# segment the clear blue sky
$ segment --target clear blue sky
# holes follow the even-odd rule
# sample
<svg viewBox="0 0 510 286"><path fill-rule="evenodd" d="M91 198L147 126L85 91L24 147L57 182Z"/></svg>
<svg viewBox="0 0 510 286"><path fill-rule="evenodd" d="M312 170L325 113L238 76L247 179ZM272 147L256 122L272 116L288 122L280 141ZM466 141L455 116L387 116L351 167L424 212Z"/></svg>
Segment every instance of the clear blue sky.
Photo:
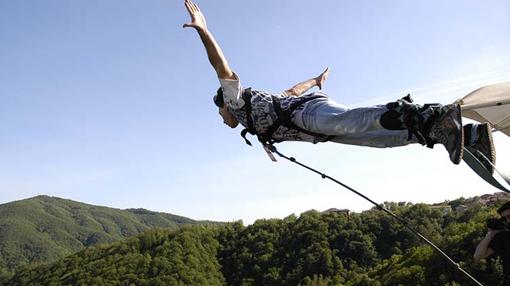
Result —
<svg viewBox="0 0 510 286"><path fill-rule="evenodd" d="M219 86L197 34L181 27L189 18L182 1L82 0L0 0L0 203L44 194L118 208L139 207L202 219L229 221L242 219L248 224L259 218L282 217L310 209L347 208L358 211L371 207L362 199L286 162L271 163L259 147L247 147L239 136L240 129L232 130L224 126L210 98ZM448 103L483 85L510 80L510 2L506 0L344 1L205 0L198 3L232 67L247 86L279 92L330 67L331 73L323 91L341 103L352 106L385 103L411 92L418 101ZM468 197L497 191L476 177L463 162L459 167L451 164L442 145L430 150L418 145L384 150L333 144L282 143L280 150L325 171L378 201L437 202L462 196ZM510 172L510 138L497 135L498 166Z"/></svg>

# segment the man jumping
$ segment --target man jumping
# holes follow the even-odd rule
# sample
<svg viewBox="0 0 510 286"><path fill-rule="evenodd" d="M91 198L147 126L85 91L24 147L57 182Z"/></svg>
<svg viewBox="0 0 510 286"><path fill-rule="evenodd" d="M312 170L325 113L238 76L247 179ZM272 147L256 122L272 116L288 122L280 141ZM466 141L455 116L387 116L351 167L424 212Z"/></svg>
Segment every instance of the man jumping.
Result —
<svg viewBox="0 0 510 286"><path fill-rule="evenodd" d="M245 137L248 132L256 136L265 145L283 141L332 142L381 148L402 146L412 143L419 143L431 148L438 143L444 145L449 154L450 160L455 164L459 164L462 158L464 145L469 149L481 151L485 157L494 162L495 157L490 124L472 124L463 128L460 105L456 103L444 106L437 104L416 105L409 96L384 105L350 109L337 103L321 92L304 93L316 85L320 90L329 73L328 69L316 77L298 84L282 93L275 94L243 87L237 74L232 71L220 47L208 29L205 18L197 5L190 0L185 0L185 6L191 17L191 22L183 25L184 28L193 28L197 31L206 50L208 58L218 77L221 86L214 97L214 101L225 124L234 129L240 123L246 128L240 133L248 144L252 145ZM469 136L464 137L464 130L469 130Z"/></svg>

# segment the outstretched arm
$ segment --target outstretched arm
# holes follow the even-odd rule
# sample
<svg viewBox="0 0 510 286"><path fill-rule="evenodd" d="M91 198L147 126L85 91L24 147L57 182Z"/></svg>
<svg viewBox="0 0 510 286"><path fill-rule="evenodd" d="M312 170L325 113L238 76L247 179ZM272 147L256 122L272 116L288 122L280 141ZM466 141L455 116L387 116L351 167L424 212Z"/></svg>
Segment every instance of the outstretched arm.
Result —
<svg viewBox="0 0 510 286"><path fill-rule="evenodd" d="M192 27L190 28L195 28L198 33L205 48L210 62L217 74L218 78L223 79L235 79L235 76L230 68L226 59L220 47L212 35L207 28L206 20L204 16L197 5L190 0L185 0L185 6L191 17L191 22L183 25L183 28Z"/></svg>
<svg viewBox="0 0 510 286"><path fill-rule="evenodd" d="M329 68L326 68L320 75L316 77L302 82L297 84L291 88L285 91L285 94L289 96L299 96L301 95L308 90L316 86L318 86L320 90L321 89L324 82L327 78L329 73Z"/></svg>

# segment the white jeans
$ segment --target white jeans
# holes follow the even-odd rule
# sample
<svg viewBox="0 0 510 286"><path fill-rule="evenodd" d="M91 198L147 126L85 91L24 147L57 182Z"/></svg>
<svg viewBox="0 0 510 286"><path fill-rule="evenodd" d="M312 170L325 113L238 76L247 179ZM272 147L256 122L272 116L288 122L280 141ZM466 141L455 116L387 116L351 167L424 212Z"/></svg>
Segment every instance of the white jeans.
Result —
<svg viewBox="0 0 510 286"><path fill-rule="evenodd" d="M350 109L337 103L329 98L322 98L308 102L303 109L297 112L293 119L294 123L300 127L312 132L322 134L336 136L329 141L346 144L384 148L402 146L412 143L417 143L415 137L408 141L408 130L389 130L382 127L380 120L382 114L389 110L383 105L379 105L375 106Z"/></svg>

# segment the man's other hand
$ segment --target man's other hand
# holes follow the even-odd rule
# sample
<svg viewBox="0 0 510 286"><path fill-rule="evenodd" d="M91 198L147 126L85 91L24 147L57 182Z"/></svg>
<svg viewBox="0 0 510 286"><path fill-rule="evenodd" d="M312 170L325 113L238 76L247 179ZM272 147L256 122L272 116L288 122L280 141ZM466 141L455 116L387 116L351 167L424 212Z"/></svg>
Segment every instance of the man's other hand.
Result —
<svg viewBox="0 0 510 286"><path fill-rule="evenodd" d="M326 68L316 79L316 83L319 89L322 89L322 86L323 84L326 80L329 74L329 68Z"/></svg>

